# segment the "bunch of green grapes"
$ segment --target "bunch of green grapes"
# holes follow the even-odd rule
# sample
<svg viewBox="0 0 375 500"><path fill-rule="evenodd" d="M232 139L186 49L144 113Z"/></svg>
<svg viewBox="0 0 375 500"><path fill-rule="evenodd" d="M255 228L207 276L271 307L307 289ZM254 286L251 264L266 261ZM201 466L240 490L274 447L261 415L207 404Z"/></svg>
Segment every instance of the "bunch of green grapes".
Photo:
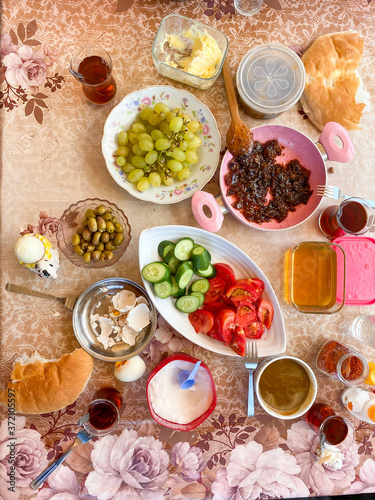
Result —
<svg viewBox="0 0 375 500"><path fill-rule="evenodd" d="M197 150L202 143L201 139L197 134L202 127L199 121L193 119L180 108L170 109L165 103L157 103L153 108L147 107L142 110L136 120L127 131L121 131L117 138L118 147L114 153L116 163L125 173L129 181L137 185L137 189L142 192L147 190L150 186L159 187L162 183L168 186L172 184L176 178L180 181L187 179L191 173L190 167L198 162Z"/></svg>

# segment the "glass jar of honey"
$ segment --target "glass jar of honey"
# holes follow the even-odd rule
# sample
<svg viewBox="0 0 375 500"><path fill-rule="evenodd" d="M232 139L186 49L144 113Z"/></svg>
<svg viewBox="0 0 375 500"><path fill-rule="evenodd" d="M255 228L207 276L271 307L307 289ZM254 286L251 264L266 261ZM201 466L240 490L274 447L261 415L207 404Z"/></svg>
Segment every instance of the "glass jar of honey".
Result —
<svg viewBox="0 0 375 500"><path fill-rule="evenodd" d="M333 378L342 382L347 385L356 385L361 383L367 378L369 371L368 363L365 357L357 351L335 340L329 340L324 344L320 350L316 360L317 368L323 373Z"/></svg>
<svg viewBox="0 0 375 500"><path fill-rule="evenodd" d="M288 301L299 311L304 313L329 314L337 312L343 307L345 295L345 253L341 246L334 243L315 241L306 241L298 244L287 255L287 262L286 277L288 281Z"/></svg>

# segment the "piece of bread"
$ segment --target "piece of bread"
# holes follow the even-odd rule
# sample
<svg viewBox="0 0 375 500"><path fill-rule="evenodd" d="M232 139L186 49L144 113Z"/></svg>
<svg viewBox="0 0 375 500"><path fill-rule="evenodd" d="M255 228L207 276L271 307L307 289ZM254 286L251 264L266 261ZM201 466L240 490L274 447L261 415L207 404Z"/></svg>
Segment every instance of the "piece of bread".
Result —
<svg viewBox="0 0 375 500"><path fill-rule="evenodd" d="M12 380L5 391L0 391L0 403L8 405L8 395L15 398L15 409L17 413L28 414L38 414L47 413L59 410L73 403L84 389L90 377L94 363L93 359L84 349L80 348L71 353L66 354L55 360L48 360L36 353L30 356L24 355L16 361L11 376Z"/></svg>
<svg viewBox="0 0 375 500"><path fill-rule="evenodd" d="M356 102L356 95L361 82L356 72L363 52L364 41L360 34L353 32L343 32L319 36L301 57L306 71L306 84L300 102L304 111L312 122L321 131L325 124L331 121L337 122L348 130L360 128L359 124L365 104Z"/></svg>

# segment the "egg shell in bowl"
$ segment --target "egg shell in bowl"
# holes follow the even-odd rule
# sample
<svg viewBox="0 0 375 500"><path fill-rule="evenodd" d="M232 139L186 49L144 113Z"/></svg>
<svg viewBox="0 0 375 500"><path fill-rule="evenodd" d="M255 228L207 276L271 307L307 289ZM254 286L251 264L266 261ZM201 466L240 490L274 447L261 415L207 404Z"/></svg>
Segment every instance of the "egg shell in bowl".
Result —
<svg viewBox="0 0 375 500"><path fill-rule="evenodd" d="M198 362L199 360L189 355L182 353L177 353L166 358L153 369L148 378L146 388L148 405L149 405L150 412L154 420L161 425L173 429L181 431L189 431L194 429L200 425L205 420L209 417L216 407L217 400L215 384L210 370L206 364L202 361L200 366L206 370L210 378L212 391L213 395L213 399L208 409L200 416L187 424L181 424L167 420L159 416L155 411L152 404L149 392L149 386L151 381L159 371L171 362L177 360L186 361L194 364Z"/></svg>

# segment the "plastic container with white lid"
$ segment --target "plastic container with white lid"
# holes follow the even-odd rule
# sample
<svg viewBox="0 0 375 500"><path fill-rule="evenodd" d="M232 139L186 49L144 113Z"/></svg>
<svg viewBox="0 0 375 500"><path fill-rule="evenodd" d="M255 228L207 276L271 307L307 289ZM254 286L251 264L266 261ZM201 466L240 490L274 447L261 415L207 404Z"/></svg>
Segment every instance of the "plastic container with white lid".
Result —
<svg viewBox="0 0 375 500"><path fill-rule="evenodd" d="M293 106L299 99L305 87L306 75L304 66L299 56L292 50L284 46L276 44L270 44L253 48L243 58L239 66L236 77L236 83L241 106L247 113L256 118L270 119L277 116Z"/></svg>

